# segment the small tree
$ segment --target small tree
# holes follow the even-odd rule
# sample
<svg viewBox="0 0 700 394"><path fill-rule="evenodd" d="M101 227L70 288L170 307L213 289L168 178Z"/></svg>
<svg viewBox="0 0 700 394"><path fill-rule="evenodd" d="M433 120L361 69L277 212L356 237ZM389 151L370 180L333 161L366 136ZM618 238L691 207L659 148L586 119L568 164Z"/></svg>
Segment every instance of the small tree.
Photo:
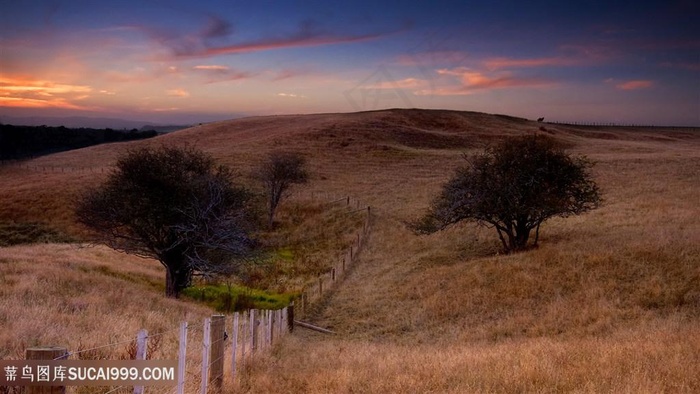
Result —
<svg viewBox="0 0 700 394"><path fill-rule="evenodd" d="M206 275L235 272L240 267L240 259L250 251L253 243L248 234L251 229L248 218L249 193L243 188L233 184L231 171L225 167L216 165L210 156L190 148L145 148L131 151L119 158L115 170L103 185L88 191L78 202L76 212L77 220L93 231L98 241L122 252L158 259L166 270L166 296L177 298L181 290L190 285L194 272Z"/></svg>
<svg viewBox="0 0 700 394"><path fill-rule="evenodd" d="M281 152L272 152L260 166L255 175L264 185L267 200L268 210L268 224L272 228L275 212L280 202L293 184L298 184L307 182L308 178L308 174L305 168L305 161L303 157L297 153Z"/></svg>
<svg viewBox="0 0 700 394"><path fill-rule="evenodd" d="M443 186L442 193L433 201L430 211L417 225L418 232L427 233L436 231L464 220L474 220L480 225L491 226L496 229L505 251L509 253L526 249L531 232L535 228L534 246L538 243L540 224L554 216L565 217L580 214L598 207L601 200L598 188L588 171L592 163L582 157L572 158L553 139L539 135L530 135L504 141L480 154L467 159L469 166L458 169L453 178Z"/></svg>

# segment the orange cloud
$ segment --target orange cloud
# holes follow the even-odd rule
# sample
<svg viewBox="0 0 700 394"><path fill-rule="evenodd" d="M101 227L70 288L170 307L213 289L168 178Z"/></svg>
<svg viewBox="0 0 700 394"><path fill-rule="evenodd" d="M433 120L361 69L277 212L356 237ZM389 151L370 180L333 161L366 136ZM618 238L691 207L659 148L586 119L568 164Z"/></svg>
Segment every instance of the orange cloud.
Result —
<svg viewBox="0 0 700 394"><path fill-rule="evenodd" d="M499 76L491 77L482 72L472 70L462 67L454 69L443 69L436 71L441 75L451 75L459 77L464 88L471 89L479 89L500 88L520 86L526 86L541 85L547 82L535 79L514 77L509 74L500 74Z"/></svg>
<svg viewBox="0 0 700 394"><path fill-rule="evenodd" d="M650 80L630 80L616 85L616 88L623 90L636 90L649 88L653 86L654 82Z"/></svg>
<svg viewBox="0 0 700 394"><path fill-rule="evenodd" d="M92 87L81 85L73 85L29 78L24 78L4 76L0 76L0 106L20 108L53 108L76 109L84 110L89 108L72 103L71 101L83 100L89 97L88 93L92 91Z"/></svg>
<svg viewBox="0 0 700 394"><path fill-rule="evenodd" d="M190 93L183 89L179 88L177 89L171 89L166 91L167 95L173 97L185 98L190 96Z"/></svg>
<svg viewBox="0 0 700 394"><path fill-rule="evenodd" d="M291 93L277 93L277 96L281 97L298 98L306 98L306 96L302 95L295 94Z"/></svg>
<svg viewBox="0 0 700 394"><path fill-rule="evenodd" d="M229 70L229 67L221 65L198 65L193 67L194 69L199 70L206 70L221 71L225 71Z"/></svg>

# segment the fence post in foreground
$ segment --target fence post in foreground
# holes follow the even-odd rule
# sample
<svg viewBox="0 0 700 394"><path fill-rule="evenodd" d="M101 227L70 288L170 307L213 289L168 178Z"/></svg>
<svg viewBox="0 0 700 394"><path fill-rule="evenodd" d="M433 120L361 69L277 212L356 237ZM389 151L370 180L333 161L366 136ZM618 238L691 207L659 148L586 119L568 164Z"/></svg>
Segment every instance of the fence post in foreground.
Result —
<svg viewBox="0 0 700 394"><path fill-rule="evenodd" d="M241 340L241 362L242 366L245 363L245 359L247 355L246 351L247 343L247 323L248 319L247 318L248 314L245 312L243 312L241 316L242 316Z"/></svg>
<svg viewBox="0 0 700 394"><path fill-rule="evenodd" d="M250 340L250 350L251 358L254 353L256 349L256 345L255 324L255 309L250 309L249 312L249 328L250 336L249 334Z"/></svg>
<svg viewBox="0 0 700 394"><path fill-rule="evenodd" d="M25 360L54 360L65 359L68 355L67 348L54 346L56 347L39 347L27 348L25 351ZM65 386L27 386L25 392L29 394L47 393L50 394L64 394L66 390Z"/></svg>
<svg viewBox="0 0 700 394"><path fill-rule="evenodd" d="M201 378L201 383L200 394L207 394L208 383L209 369L210 343L211 338L210 336L211 326L211 322L210 318L205 318L204 322L203 333L203 341L202 360L201 365L202 369Z"/></svg>
<svg viewBox="0 0 700 394"><path fill-rule="evenodd" d="M288 331L293 333L294 327L294 317L295 319L294 312L294 307L295 305L293 301L287 308L287 317L286 315L287 321Z"/></svg>
<svg viewBox="0 0 700 394"><path fill-rule="evenodd" d="M187 338L188 322L181 322L180 327L180 335L178 357L178 369L177 394L184 394L185 376L186 360Z"/></svg>
<svg viewBox="0 0 700 394"><path fill-rule="evenodd" d="M213 315L211 318L210 345L211 343L210 364L210 377L209 379L215 392L220 392L223 384L225 336L225 315Z"/></svg>
<svg viewBox="0 0 700 394"><path fill-rule="evenodd" d="M146 360L147 340L148 334L147 330L143 329L138 332L137 337L137 343L136 360ZM133 393L136 394L143 394L144 390L144 386L134 386Z"/></svg>
<svg viewBox="0 0 700 394"><path fill-rule="evenodd" d="M239 320L239 312L235 312L234 315L233 320L232 343L232 380L235 380L236 370L236 362L238 342Z"/></svg>

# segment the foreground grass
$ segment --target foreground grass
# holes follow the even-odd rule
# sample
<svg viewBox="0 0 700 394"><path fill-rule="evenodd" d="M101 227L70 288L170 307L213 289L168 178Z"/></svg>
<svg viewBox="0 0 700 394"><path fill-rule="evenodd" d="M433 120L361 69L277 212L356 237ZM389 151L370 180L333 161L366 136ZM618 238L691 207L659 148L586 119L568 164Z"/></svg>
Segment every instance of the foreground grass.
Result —
<svg viewBox="0 0 700 394"><path fill-rule="evenodd" d="M43 244L0 248L0 323L4 329L0 331L0 359L24 358L25 348L35 346L66 346L70 352L133 339L139 329L146 329L152 334L176 329L183 320L199 321L212 313L210 309L191 302L167 299L163 295L163 270L157 262L118 253L102 247L80 248L73 245ZM162 343L153 357L165 356L171 357L177 354L177 338L175 334ZM127 344L105 348L92 356L100 358L120 358L127 354Z"/></svg>
<svg viewBox="0 0 700 394"><path fill-rule="evenodd" d="M538 338L500 341L496 343L454 343L449 346L420 344L408 345L299 336L292 337L270 358L260 362L229 392L304 393L522 393L565 392L588 393L612 392L617 393L661 393L666 392L695 393L700 389L700 329L695 323L669 321L602 338L591 337L575 339Z"/></svg>

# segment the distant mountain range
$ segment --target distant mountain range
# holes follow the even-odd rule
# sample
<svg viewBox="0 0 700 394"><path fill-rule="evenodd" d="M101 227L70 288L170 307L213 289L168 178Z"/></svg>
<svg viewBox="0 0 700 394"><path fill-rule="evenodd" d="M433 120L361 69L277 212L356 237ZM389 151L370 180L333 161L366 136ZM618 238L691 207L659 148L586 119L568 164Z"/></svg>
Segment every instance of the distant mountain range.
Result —
<svg viewBox="0 0 700 394"><path fill-rule="evenodd" d="M70 128L86 128L103 129L110 128L116 130L126 129L128 130L137 129L141 130L148 129L154 129L160 132L172 131L189 127L191 125L166 125L145 121L129 120L114 118L73 117L50 117L30 116L20 117L0 115L0 123L6 124L28 126L64 126Z"/></svg>

